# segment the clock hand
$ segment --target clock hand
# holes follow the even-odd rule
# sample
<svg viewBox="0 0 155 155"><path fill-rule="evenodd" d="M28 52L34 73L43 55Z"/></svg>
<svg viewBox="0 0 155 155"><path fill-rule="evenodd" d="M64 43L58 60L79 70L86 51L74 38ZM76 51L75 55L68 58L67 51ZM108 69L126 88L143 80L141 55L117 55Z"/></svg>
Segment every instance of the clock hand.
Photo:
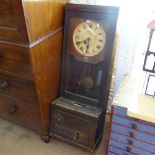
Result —
<svg viewBox="0 0 155 155"><path fill-rule="evenodd" d="M93 30L88 27L87 28L95 37L96 35L96 34Z"/></svg>
<svg viewBox="0 0 155 155"><path fill-rule="evenodd" d="M85 45L87 42L87 40L82 40L84 41L80 41L76 42L76 44L80 44L84 42Z"/></svg>
<svg viewBox="0 0 155 155"><path fill-rule="evenodd" d="M86 49L86 53L88 53L88 50L90 46L89 45L90 38L88 38L87 41Z"/></svg>

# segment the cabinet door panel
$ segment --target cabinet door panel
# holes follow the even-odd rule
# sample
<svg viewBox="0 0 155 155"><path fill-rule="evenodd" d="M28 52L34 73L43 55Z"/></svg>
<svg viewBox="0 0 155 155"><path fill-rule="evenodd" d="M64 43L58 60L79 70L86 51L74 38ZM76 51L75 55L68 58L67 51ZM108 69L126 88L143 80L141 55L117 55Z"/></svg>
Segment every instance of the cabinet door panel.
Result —
<svg viewBox="0 0 155 155"><path fill-rule="evenodd" d="M18 41L23 42L27 40L28 40L28 36L26 30L26 25L23 10L22 1L14 0L0 0L0 38L1 40L10 41Z"/></svg>
<svg viewBox="0 0 155 155"><path fill-rule="evenodd" d="M12 5L11 0L1 0L0 3L0 27L2 27L15 28L15 16Z"/></svg>

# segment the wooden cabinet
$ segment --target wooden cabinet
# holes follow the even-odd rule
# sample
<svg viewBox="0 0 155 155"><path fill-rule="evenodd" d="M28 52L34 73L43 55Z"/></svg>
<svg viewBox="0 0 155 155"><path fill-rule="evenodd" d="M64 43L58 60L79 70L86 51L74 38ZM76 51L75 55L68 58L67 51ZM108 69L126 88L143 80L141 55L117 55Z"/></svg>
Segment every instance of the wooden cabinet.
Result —
<svg viewBox="0 0 155 155"><path fill-rule="evenodd" d="M111 155L116 154L122 155L126 154L130 155L134 154L141 155L151 155L155 154L155 124L137 119L127 116L127 108L116 106L114 106L112 110L111 121L109 135L109 142L107 148L107 154Z"/></svg>
<svg viewBox="0 0 155 155"><path fill-rule="evenodd" d="M103 128L103 126L104 114L102 110L98 108L85 106L73 104L66 99L62 97L60 97L53 101L52 104L51 121L51 125L50 136L58 139L78 146L88 151L94 151L94 150L96 146L100 142L101 138L101 132Z"/></svg>
<svg viewBox="0 0 155 155"><path fill-rule="evenodd" d="M54 99L58 96L59 90L60 71L63 25L63 11L64 5L68 0L48 0L44 1L14 0L1 0L0 3L0 116L31 129L39 133L45 141L48 141L49 123L50 101Z"/></svg>

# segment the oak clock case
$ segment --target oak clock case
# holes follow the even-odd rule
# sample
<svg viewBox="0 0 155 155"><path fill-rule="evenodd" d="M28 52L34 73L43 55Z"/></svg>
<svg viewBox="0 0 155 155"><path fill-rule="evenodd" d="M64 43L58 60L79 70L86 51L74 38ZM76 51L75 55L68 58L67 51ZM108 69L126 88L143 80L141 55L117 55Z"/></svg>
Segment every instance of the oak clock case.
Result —
<svg viewBox="0 0 155 155"><path fill-rule="evenodd" d="M65 29L65 39L66 44L64 46L63 64L61 80L61 95L69 99L74 100L82 104L97 107L103 107L107 93L106 86L107 88L107 77L110 66L108 66L110 61L112 46L114 35L115 26L110 23L114 22L112 15L108 15L109 18L106 17L106 15L99 13L86 12L77 14L74 10L71 14L67 12L66 24Z"/></svg>
<svg viewBox="0 0 155 155"><path fill-rule="evenodd" d="M110 67L110 60L112 52L113 43L115 31L117 16L118 12L118 8L114 7L97 6L89 5L67 4L65 8L65 22L64 31L63 54L61 72L61 76L60 97L55 100L51 102L51 115L50 132L50 136L60 140L77 146L88 151L94 151L94 150L101 140L107 103L108 90L107 88L108 74Z"/></svg>

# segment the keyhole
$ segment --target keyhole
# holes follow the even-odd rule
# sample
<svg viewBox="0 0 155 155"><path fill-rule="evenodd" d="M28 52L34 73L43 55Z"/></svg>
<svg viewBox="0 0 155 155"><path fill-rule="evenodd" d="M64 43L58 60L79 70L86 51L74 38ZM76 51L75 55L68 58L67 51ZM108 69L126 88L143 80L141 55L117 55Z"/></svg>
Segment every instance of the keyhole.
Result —
<svg viewBox="0 0 155 155"><path fill-rule="evenodd" d="M76 131L74 139L77 140L79 140L80 136L80 134L81 133L77 132Z"/></svg>

